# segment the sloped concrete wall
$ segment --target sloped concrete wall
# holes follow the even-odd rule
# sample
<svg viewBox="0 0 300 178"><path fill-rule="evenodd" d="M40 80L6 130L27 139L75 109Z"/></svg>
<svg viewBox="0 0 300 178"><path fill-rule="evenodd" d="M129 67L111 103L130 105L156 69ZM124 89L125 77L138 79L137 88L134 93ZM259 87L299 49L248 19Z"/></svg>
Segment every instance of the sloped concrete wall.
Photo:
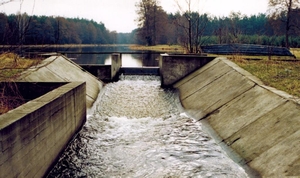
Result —
<svg viewBox="0 0 300 178"><path fill-rule="evenodd" d="M55 162L59 154L63 151L65 147L77 131L79 131L86 119L86 90L85 83L81 82L72 82L53 90L42 96L30 101L23 105L5 114L0 115L0 177L25 177L31 178L35 177L39 178L44 176Z"/></svg>
<svg viewBox="0 0 300 178"><path fill-rule="evenodd" d="M18 81L29 82L70 82L74 81L79 82L86 82L86 98L87 108L90 108L95 100L96 100L98 95L104 84L100 81L94 76L87 72L78 65L64 56L52 56L42 61L38 66L32 67L26 71L22 74Z"/></svg>
<svg viewBox="0 0 300 178"><path fill-rule="evenodd" d="M236 153L241 156L240 163L248 165L255 170L262 176L267 177L275 177L300 176L300 104L299 99L270 87L264 86L261 81L225 58L217 58L174 85L180 92L180 98L183 106L189 114L198 119L207 122L214 131L218 135L220 144L228 145Z"/></svg>

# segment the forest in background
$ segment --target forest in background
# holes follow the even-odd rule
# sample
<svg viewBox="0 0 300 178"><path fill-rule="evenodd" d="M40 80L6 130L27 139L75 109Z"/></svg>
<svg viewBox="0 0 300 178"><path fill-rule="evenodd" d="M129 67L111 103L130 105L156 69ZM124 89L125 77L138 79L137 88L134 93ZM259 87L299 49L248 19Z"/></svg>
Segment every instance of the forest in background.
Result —
<svg viewBox="0 0 300 178"><path fill-rule="evenodd" d="M185 26L186 13L167 14L160 6L157 6L155 12L145 20L145 12L138 11L140 18L136 20L139 24L139 28L134 30L130 33L118 33L114 31L109 31L103 23L87 19L46 16L30 16L26 13L22 14L15 14L7 15L0 12L0 45L28 45L51 44L138 44L145 45L168 44L180 44L184 41L186 29L181 27ZM217 17L206 14L200 14L197 12L190 12L189 17L197 26L197 30L198 36L194 37L199 45L240 43L249 44L255 44L281 46L285 46L285 23L279 18L275 19L263 14L247 16L240 13L233 12L227 17ZM294 9L292 21L298 24L298 28L289 32L290 47L300 47L300 32L299 27L300 9Z"/></svg>

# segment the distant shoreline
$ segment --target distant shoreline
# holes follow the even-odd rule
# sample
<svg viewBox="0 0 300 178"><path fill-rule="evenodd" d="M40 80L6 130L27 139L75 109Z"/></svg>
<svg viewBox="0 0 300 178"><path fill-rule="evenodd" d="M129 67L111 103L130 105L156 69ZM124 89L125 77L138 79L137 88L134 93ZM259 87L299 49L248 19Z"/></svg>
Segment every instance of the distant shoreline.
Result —
<svg viewBox="0 0 300 178"><path fill-rule="evenodd" d="M172 52L176 51L174 52L184 52L184 48L182 46L178 45L159 45L151 46L135 45L130 45L129 48L133 50L144 50L155 51L159 51L164 52L164 51L168 52L172 51Z"/></svg>
<svg viewBox="0 0 300 178"><path fill-rule="evenodd" d="M170 52L183 52L185 51L183 47L179 45L166 45L168 44L163 45L147 46L135 44L45 44L41 45L4 45L0 46L0 50L2 48L20 48L18 47L27 48L52 48L65 47L69 48L88 47L102 47L100 46L107 47L122 46L126 46L130 48L128 49L135 50L141 50L146 51L144 50L151 51Z"/></svg>
<svg viewBox="0 0 300 178"><path fill-rule="evenodd" d="M1 48L16 48L21 46L24 47L34 47L38 48L49 47L89 47L106 46L127 46L136 45L134 44L44 44L42 45L1 45L0 49Z"/></svg>

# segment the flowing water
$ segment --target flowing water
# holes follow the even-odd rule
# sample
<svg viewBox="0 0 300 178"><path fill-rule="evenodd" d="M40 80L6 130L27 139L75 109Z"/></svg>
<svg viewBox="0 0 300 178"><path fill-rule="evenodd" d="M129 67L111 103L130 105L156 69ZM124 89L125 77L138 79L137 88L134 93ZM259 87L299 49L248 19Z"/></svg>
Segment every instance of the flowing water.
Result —
<svg viewBox="0 0 300 178"><path fill-rule="evenodd" d="M123 76L121 80L115 83L107 84L93 107L89 112L87 121L83 128L78 135L68 147L56 166L51 172L48 177L144 177L154 178L205 177L247 177L245 171L230 159L208 134L203 131L201 123L189 117L184 113L179 105L179 100L175 91L161 88L159 78L150 76Z"/></svg>

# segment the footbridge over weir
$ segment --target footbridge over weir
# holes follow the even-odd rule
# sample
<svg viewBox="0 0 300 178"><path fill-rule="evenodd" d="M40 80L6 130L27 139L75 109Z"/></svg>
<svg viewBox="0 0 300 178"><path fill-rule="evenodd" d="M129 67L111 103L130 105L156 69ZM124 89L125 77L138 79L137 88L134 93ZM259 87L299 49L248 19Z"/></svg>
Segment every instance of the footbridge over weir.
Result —
<svg viewBox="0 0 300 178"><path fill-rule="evenodd" d="M171 55L161 55L159 70L161 78L161 86L166 87L172 87L178 90L181 103L187 114L205 124L207 130L235 161L253 170L251 176L276 177L300 176L300 142L300 99L265 85L258 79L225 58L210 58L197 56ZM45 175L57 160L59 155L86 120L85 107L90 108L104 86L103 82L98 80L88 72L88 68L82 68L64 56L53 56L43 61L40 65L29 69L20 77L19 81L35 83L40 82L63 82L67 84L25 104L21 107L0 116L0 177L41 177ZM121 68L119 54L113 54L116 65L110 66L108 72L110 81L118 76ZM42 148L47 145L47 149Z"/></svg>

